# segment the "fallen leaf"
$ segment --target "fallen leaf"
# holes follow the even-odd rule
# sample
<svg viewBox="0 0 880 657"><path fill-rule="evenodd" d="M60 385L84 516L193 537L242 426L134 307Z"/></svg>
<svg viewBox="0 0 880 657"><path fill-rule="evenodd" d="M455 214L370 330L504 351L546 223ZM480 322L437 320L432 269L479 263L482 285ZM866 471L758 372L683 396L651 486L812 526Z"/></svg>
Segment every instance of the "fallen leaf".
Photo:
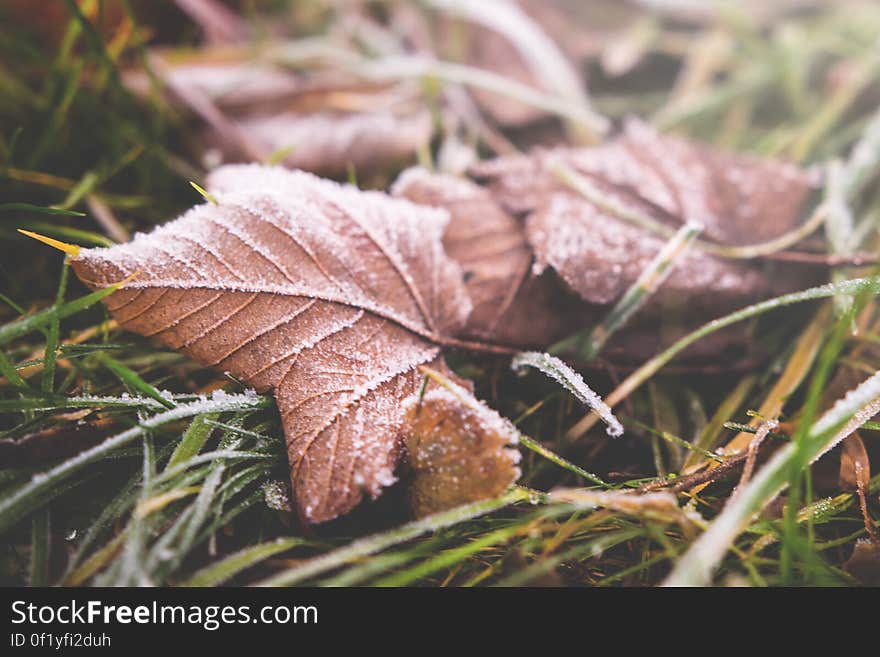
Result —
<svg viewBox="0 0 880 657"><path fill-rule="evenodd" d="M861 583L867 586L880 586L880 543L869 539L858 539L855 544L852 555L844 564L844 570L854 577Z"/></svg>
<svg viewBox="0 0 880 657"><path fill-rule="evenodd" d="M505 78L560 96L579 96L582 92L581 65L588 59L598 56L607 43L612 43L637 14L629 6L620 11L621 3L610 0L593 0L589 3L560 0L522 0L512 3L495 3L509 6L486 8L490 3L461 3L433 0L426 5L436 10L427 15L404 3L395 6L390 18L391 27L422 51L452 61L462 61L473 67L488 70ZM518 127L533 123L545 117L545 111L504 96L475 88L471 93L480 108L498 124L508 127ZM540 52L538 44L546 39L552 45L553 53Z"/></svg>
<svg viewBox="0 0 880 657"><path fill-rule="evenodd" d="M392 193L420 204L443 208L449 212L450 222L442 240L446 252L462 267L467 289L474 305L463 332L471 337L496 343L523 346L546 346L598 318L596 309L581 303L563 290L551 272L537 277L532 272L533 256L521 221L501 208L486 189L467 179L429 172L422 168L411 168L402 173L392 187Z"/></svg>
<svg viewBox="0 0 880 657"><path fill-rule="evenodd" d="M0 440L0 462L7 468L20 468L37 466L76 454L100 442L113 433L112 420L103 418L83 421L82 417L76 417L74 422L67 421L36 432L27 434L15 439L5 438Z"/></svg>
<svg viewBox="0 0 880 657"><path fill-rule="evenodd" d="M868 510L867 498L870 486L870 461L864 444L859 434L854 432L845 438L842 442L839 475L839 480L841 488L848 491L856 491L858 498L867 534L874 543L880 543L880 534Z"/></svg>
<svg viewBox="0 0 880 657"><path fill-rule="evenodd" d="M840 489L850 492L861 491L866 491L869 485L871 472L869 458L864 444L858 433L853 433L842 441L839 474Z"/></svg>
<svg viewBox="0 0 880 657"><path fill-rule="evenodd" d="M635 6L618 0L518 0L524 11L540 24L550 37L557 42L574 62L581 64L601 54L606 47L617 42L621 35L639 20L641 14Z"/></svg>
<svg viewBox="0 0 880 657"><path fill-rule="evenodd" d="M651 262L667 241L604 211L583 199L567 194L558 194L551 197L546 205L529 216L526 222L527 236L536 256L535 273L551 267L587 302L609 305L619 299ZM723 309L747 304L770 290L761 273L748 264L727 261L692 248L680 257L668 277L650 299L654 308L687 300L688 312L702 318Z"/></svg>
<svg viewBox="0 0 880 657"><path fill-rule="evenodd" d="M525 348L544 348L575 332L596 324L609 309L607 304L589 303L565 288L565 284L549 269L536 276L532 267L534 258L522 220L502 208L487 189L467 179L429 172L418 166L404 171L392 187L392 193L417 203L445 209L450 213L450 222L443 239L445 251L463 268L466 285L474 306L465 326L464 335L481 340ZM604 357L612 362L626 363L645 359L687 332L689 328L670 320L671 312L662 313L659 318L651 314L634 318L632 325L616 334L604 348ZM685 358L695 359L714 355L743 341L742 328L732 327L696 344L686 352ZM718 302L709 295L686 300L688 304ZM617 274L605 271L605 277L613 280ZM669 310L671 302L659 307ZM620 284L618 294L626 287Z"/></svg>
<svg viewBox="0 0 880 657"><path fill-rule="evenodd" d="M423 106L401 107L382 111L356 112L322 111L307 113L286 112L281 114L248 116L237 121L242 130L265 148L267 152L290 151L282 162L289 167L330 174L344 172L351 166L357 171L371 170L375 167L391 166L411 160L417 149L430 141L433 131L431 113Z"/></svg>
<svg viewBox="0 0 880 657"><path fill-rule="evenodd" d="M210 51L204 52L200 58L182 59L161 50L152 50L151 61L163 61L163 81L172 88L183 87L193 88L204 94L214 103L227 110L242 110L257 104L278 102L303 91L306 82L303 77L274 65L246 61L239 58L211 56ZM126 87L135 94L145 97L151 92L152 82L149 75L141 67L123 71L122 80ZM169 94L169 101L183 107L181 99Z"/></svg>
<svg viewBox="0 0 880 657"><path fill-rule="evenodd" d="M723 152L693 141L659 134L651 127L636 119L628 119L620 137L598 147L537 149L532 154L508 156L480 163L473 168L474 175L489 182L493 193L503 206L516 213L530 212L543 207L555 193L573 194L553 169L554 163L560 162L596 182L623 203L649 203L658 218L674 225L692 221L704 225L705 236L726 245L747 245L766 241L781 236L798 225L804 204L818 182L815 176L791 164L742 154Z"/></svg>
<svg viewBox="0 0 880 657"><path fill-rule="evenodd" d="M152 67L166 85L169 103L193 111L205 124L196 145L200 150L218 148L226 162L265 160L280 152L286 152L283 162L286 166L329 175L345 173L350 167L373 170L411 160L418 149L430 141L433 131L431 112L423 101L418 86L410 83L393 85L365 84L338 72L320 72L309 76L273 64L249 60L246 52L218 51L206 48L187 59L161 50L150 51ZM152 81L143 70L135 69L124 73L123 80L129 89L145 98L151 92Z"/></svg>
<svg viewBox="0 0 880 657"><path fill-rule="evenodd" d="M555 502L562 502L585 508L601 507L652 520L679 524L686 533L692 534L694 522L699 516L680 507L674 494L667 492L607 491L569 488L556 488L547 495Z"/></svg>
<svg viewBox="0 0 880 657"><path fill-rule="evenodd" d="M374 192L364 192L301 172L251 165L221 167L211 175L207 186L218 203L195 207L180 218L126 244L104 249L84 249L70 261L76 274L94 290L141 271L130 284L104 300L122 328L148 336L203 363L230 372L258 390L274 390L287 440L292 484L299 514L309 522L325 521L346 513L367 494L375 498L393 480L402 445L403 401L418 390L421 378L416 368L424 363L442 369L437 342L461 329L471 308L459 267L445 255L440 241L448 220L446 213Z"/></svg>
<svg viewBox="0 0 880 657"><path fill-rule="evenodd" d="M672 228L687 222L703 224L706 236L724 245L746 245L773 239L793 229L799 223L801 210L812 188L813 178L790 164L725 153L679 138L661 136L645 124L630 120L622 137L602 146L591 148L555 148L483 162L472 168L473 175L487 184L496 200L510 212L526 216L526 232L535 253L537 272L551 266L587 302L605 304L619 299L667 240L602 209L564 184L556 168L561 163L584 177L617 203L650 217L654 222ZM760 263L728 260L693 249L678 261L674 270L642 312L647 315L686 302L688 318L696 320L746 304L778 290L787 280L769 280Z"/></svg>
<svg viewBox="0 0 880 657"><path fill-rule="evenodd" d="M476 399L464 388L447 380L446 385L429 389L422 398L412 397L406 402L407 414L406 462L412 474L409 490L411 506L415 515L420 517L474 501L500 495L519 477L519 452L513 447L518 441L518 432L508 421Z"/></svg>

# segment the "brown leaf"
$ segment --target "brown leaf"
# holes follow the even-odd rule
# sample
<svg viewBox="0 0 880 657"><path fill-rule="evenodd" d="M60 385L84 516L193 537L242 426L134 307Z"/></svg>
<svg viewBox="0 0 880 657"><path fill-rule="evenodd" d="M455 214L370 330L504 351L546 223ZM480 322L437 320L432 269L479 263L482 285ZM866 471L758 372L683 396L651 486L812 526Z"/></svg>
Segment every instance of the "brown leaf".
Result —
<svg viewBox="0 0 880 657"><path fill-rule="evenodd" d="M601 304L614 303L630 287L662 248L666 240L601 210L590 203L567 193L552 196L547 205L528 217L526 227L529 242L534 249L538 272L550 266L586 301ZM747 264L730 262L692 249L676 261L676 265L666 280L653 295L651 304L657 306L688 298L688 312L703 317L717 310L747 303L768 290L764 278Z"/></svg>
<svg viewBox="0 0 880 657"><path fill-rule="evenodd" d="M603 210L565 185L553 167L561 162L589 180L615 201L672 228L691 220L705 225L705 236L727 245L745 245L772 239L794 229L800 218L800 211L812 187L812 177L790 165L741 155L722 153L685 140L659 135L643 123L628 121L624 136L597 148L557 148L501 158L474 166L473 175L486 181L498 202L510 212L527 215L526 228L529 241L534 249L538 270L551 266L587 302L606 304L618 299L661 248L665 240ZM693 249L676 263L676 267L648 305L655 310L687 301L687 315L694 320L745 304L776 290L757 264L727 260Z"/></svg>
<svg viewBox="0 0 880 657"><path fill-rule="evenodd" d="M503 210L494 200L487 190L468 180L447 175L433 174L421 168L411 168L402 173L392 188L392 193L417 203L447 209L451 219L443 238L444 249L463 269L466 285L474 307L464 331L468 336L497 343L525 346L546 346L595 319L595 310L566 294L551 274L536 276L532 273L532 251L527 242L522 222Z"/></svg>
<svg viewBox="0 0 880 657"><path fill-rule="evenodd" d="M209 51L201 57L190 60L180 60L160 50L153 50L150 60L164 63L161 72L164 82L172 88L186 87L199 91L224 110L240 110L257 105L278 101L302 92L305 82L301 76L273 65L229 58L212 57ZM148 74L140 68L126 70L122 76L123 84L136 95L147 97L151 91L152 82ZM181 99L171 96L168 100L179 103Z"/></svg>
<svg viewBox="0 0 880 657"><path fill-rule="evenodd" d="M533 270L533 257L522 221L503 209L486 189L468 180L452 176L432 173L420 168L413 168L402 173L392 188L392 192L420 204L443 208L449 212L451 220L443 239L445 251L463 268L467 289L475 306L464 329L464 335L482 340L521 347L543 348L574 332L596 324L608 310L608 306L586 302L564 288L564 283L550 270L536 276ZM616 335L606 346L604 357L613 362L622 363L644 360L687 332L689 328L671 320L670 303L662 306L666 312L658 316L636 317L631 326ZM685 356L692 359L716 354L728 347L742 342L742 332L738 326L696 343ZM707 302L718 302L709 295L702 297ZM605 273L612 280L614 273Z"/></svg>
<svg viewBox="0 0 880 657"><path fill-rule="evenodd" d="M272 64L250 61L244 52L228 54L205 49L186 60L160 50L150 52L153 68L162 78L169 92L169 101L192 111L206 123L198 144L201 149L220 148L225 161L264 160L277 152L290 151L283 159L286 166L330 175L345 173L349 167L373 170L412 159L414 153L431 139L433 128L430 110L423 104L418 86L405 83L394 86L363 84L344 74L331 71L308 76ZM142 70L131 70L123 78L128 88L139 95L148 96L153 82Z"/></svg>
<svg viewBox="0 0 880 657"><path fill-rule="evenodd" d="M502 10L480 11L477 3L471 8L447 2L432 2L427 4L439 10L427 16L421 15L404 2L395 6L391 18L392 27L422 50L452 61L463 61L474 67L491 71L507 79L561 96L577 93L580 82L580 63L599 54L607 43L614 41L624 27L630 24L638 14L628 6L621 11L621 3L610 0L572 1L564 0L520 0ZM524 126L546 117L545 111L502 95L474 88L471 93L481 109L497 123L509 127ZM549 57L531 57L538 52L534 30L541 32L570 63L565 72L556 67L547 71ZM520 27L521 22L532 23L531 30ZM511 35L518 35L519 45L511 39Z"/></svg>
<svg viewBox="0 0 880 657"><path fill-rule="evenodd" d="M606 46L617 42L620 36L640 18L641 12L630 4L616 0L519 0L523 10L535 20L553 40L557 42L574 62L582 63L600 54Z"/></svg>
<svg viewBox="0 0 880 657"><path fill-rule="evenodd" d="M472 66L489 70L511 80L539 88L532 73L512 43L496 31L478 24L469 23L462 19L444 12L426 14L408 3L394 3L390 19L390 27L422 52L451 61L463 61ZM479 106L499 124L508 126L528 123L544 116L543 111L500 95L477 89L470 92Z"/></svg>
<svg viewBox="0 0 880 657"><path fill-rule="evenodd" d="M880 543L880 535L873 520L869 514L867 500L870 484L870 461L864 443L858 433L852 433L842 442L839 475L840 486L843 490L856 491L859 499L860 508L868 535L873 542Z"/></svg>
<svg viewBox="0 0 880 657"><path fill-rule="evenodd" d="M844 569L861 583L868 586L880 586L880 542L867 539L858 539L855 544L852 555L844 564Z"/></svg>
<svg viewBox="0 0 880 657"><path fill-rule="evenodd" d="M479 178L488 179L494 194L505 207L516 213L530 212L545 206L554 193L571 191L550 168L554 162L560 162L601 184L622 203L650 203L659 217L674 225L694 221L704 225L706 237L723 244L744 245L767 241L790 231L799 223L801 210L816 182L815 177L790 164L741 154L722 152L689 140L662 135L641 121L629 119L620 137L600 147L539 149L529 155L510 156L478 164L472 171Z"/></svg>
<svg viewBox="0 0 880 657"><path fill-rule="evenodd" d="M424 107L419 106L363 112L320 111L309 113L288 112L272 115L257 115L244 117L237 122L241 129L269 152L291 149L283 163L289 167L329 174L345 172L350 165L357 171L372 170L411 160L417 149L430 141L433 129L430 112Z"/></svg>
<svg viewBox="0 0 880 657"><path fill-rule="evenodd" d="M864 491L868 489L870 478L870 461L864 444L858 433L853 433L843 440L841 447L839 478L840 488L845 491L854 492L859 490Z"/></svg>
<svg viewBox="0 0 880 657"><path fill-rule="evenodd" d="M291 478L299 514L310 523L329 520L350 510L367 493L375 497L392 482L401 447L402 401L419 389L418 365L439 363L437 341L461 328L471 307L458 267L444 254L440 240L448 219L444 212L320 179L306 173L253 165L223 167L212 174L207 184L220 203L199 206L170 223L125 245L84 251L71 261L75 272L93 290L141 271L129 285L106 298L106 303L122 327L153 338L206 364L230 372L259 390L274 390L287 438Z"/></svg>
<svg viewBox="0 0 880 657"><path fill-rule="evenodd" d="M466 27L467 37L467 49L465 60L474 67L489 70L507 79L537 88L541 88L528 66L523 61L516 49L504 36L490 29L476 25L470 25ZM523 126L543 118L546 114L543 110L485 90L476 89L471 92L479 107L498 124L508 127ZM453 21L445 22L451 34L457 29L461 32L461 25ZM450 36L445 39L454 43L454 37Z"/></svg>
<svg viewBox="0 0 880 657"><path fill-rule="evenodd" d="M78 417L75 422L64 422L33 433L26 434L16 439L0 438L0 462L6 468L26 467L44 464L51 461L72 456L100 442L113 433L112 419L94 419L87 422Z"/></svg>
<svg viewBox="0 0 880 657"><path fill-rule="evenodd" d="M423 516L474 501L500 495L519 477L520 452L509 446L517 444L518 433L508 421L474 398L468 391L448 380L445 386L432 388L420 399L412 397L407 401L406 461L413 474L409 490L412 509L417 516Z"/></svg>

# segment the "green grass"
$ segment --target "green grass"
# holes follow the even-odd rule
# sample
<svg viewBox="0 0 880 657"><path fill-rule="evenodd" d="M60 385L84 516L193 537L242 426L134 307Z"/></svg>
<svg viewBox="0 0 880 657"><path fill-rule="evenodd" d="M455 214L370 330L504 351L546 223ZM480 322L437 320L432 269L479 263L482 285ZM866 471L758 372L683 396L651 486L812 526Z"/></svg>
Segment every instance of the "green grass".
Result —
<svg viewBox="0 0 880 657"><path fill-rule="evenodd" d="M55 38L0 19L0 460L0 583L28 585L402 585L473 586L543 584L638 586L666 584L856 585L844 567L855 541L866 536L857 496L836 486L834 441L858 426L878 470L877 388L880 278L874 266L824 268L827 284L749 306L707 324L624 372L603 362L602 346L652 290L650 283L670 261L655 262L611 314L554 347L554 355L591 362L583 377L606 401L627 432L612 440L582 402L577 376L552 356L525 353L516 360L553 376L516 376L509 359L455 352L449 361L460 374L475 381L477 395L511 420L522 433L522 478L504 495L416 520L409 518L403 493L395 489L343 519L315 528L302 527L286 508L287 465L283 434L271 396L248 393L239 383L116 328L99 301L112 290L90 293L71 276L61 255L16 233L22 227L84 245L109 245L124 235L160 224L199 201L205 172L193 148L193 122L165 103L157 88L147 100L133 98L120 82L122 68L145 66L146 32L135 29L120 43L93 27L87 10L70 1ZM695 67L707 53L694 47L707 31L660 18L651 48L633 73L614 79L593 62L589 70L591 110L555 93L531 91L514 82L451 62L418 70L402 59L394 70L377 65L365 50L342 53L354 71L426 79L425 93L432 104L439 85L464 83L519 97L557 116L548 120L598 129L604 122L637 111L660 127L730 148L793 159L832 174L807 228L780 241L721 255L747 259L765 256L807 236L810 247L834 257L879 254L880 82L880 8L869 2L838 9L829 1L819 10L760 25L730 12L717 28L729 46L713 53L715 70L695 71L686 94L666 73L670 65ZM733 496L738 472L677 499L677 514L648 500L625 505L597 494L567 497L551 491L563 487L607 493L673 485L707 463L733 457L715 451L739 434L749 436L768 408L778 408L782 426L767 438L775 452ZM677 357L688 345L734 323L746 326L753 341L747 351L683 370ZM284 14L317 22L291 26L296 34L310 35L335 16L315 1L319 11ZM183 48L195 45L199 31L190 25L159 36ZM868 507L877 523L880 474L870 479ZM397 171L357 171L359 179L388 183ZM696 250L706 245L689 233L678 237ZM510 140L528 142L530 135L511 130ZM770 503L781 492L784 509Z"/></svg>

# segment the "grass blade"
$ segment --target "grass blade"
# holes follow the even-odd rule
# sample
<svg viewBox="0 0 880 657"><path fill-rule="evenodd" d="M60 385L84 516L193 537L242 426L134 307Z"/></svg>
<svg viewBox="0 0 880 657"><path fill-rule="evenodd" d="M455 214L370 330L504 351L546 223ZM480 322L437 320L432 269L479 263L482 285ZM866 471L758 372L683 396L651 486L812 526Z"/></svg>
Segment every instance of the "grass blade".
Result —
<svg viewBox="0 0 880 657"><path fill-rule="evenodd" d="M30 586L39 587L48 585L50 547L51 543L50 530L50 514L47 508L34 515L32 523Z"/></svg>
<svg viewBox="0 0 880 657"><path fill-rule="evenodd" d="M492 512L528 498L528 492L519 488L515 488L501 496L469 504L422 518L389 531L356 540L345 546L309 560L304 563L265 579L257 584L261 586L283 586L292 585L342 566L357 558L369 556L387 548L427 533L432 532Z"/></svg>
<svg viewBox="0 0 880 657"><path fill-rule="evenodd" d="M599 395L589 388L580 375L559 359L546 353L534 352L521 352L512 360L512 367L514 371L518 371L527 366L537 369L556 381L577 398L580 402L589 407L606 423L608 435L614 437L623 435L624 429L622 425L613 414L608 406Z"/></svg>
<svg viewBox="0 0 880 657"><path fill-rule="evenodd" d="M62 305L51 307L27 317L11 322L0 327L0 345L5 344L13 340L45 326L56 318L60 320L85 310L108 296L123 286L126 281L122 281Z"/></svg>
<svg viewBox="0 0 880 657"><path fill-rule="evenodd" d="M833 284L828 284L777 297L755 304L712 321L680 339L632 373L610 394L606 398L606 404L612 409L687 347L704 337L733 324L755 317L775 309L812 300L832 297L839 294L880 293L880 277L853 279ZM570 439L577 439L586 433L597 422L598 416L592 413L583 418L570 429L567 434Z"/></svg>
<svg viewBox="0 0 880 657"><path fill-rule="evenodd" d="M213 430L213 426L212 421L217 420L217 414L210 415L200 415L193 419L188 429L187 429L168 462L165 469L174 467L196 455L202 448Z"/></svg>
<svg viewBox="0 0 880 657"><path fill-rule="evenodd" d="M27 203L11 202L13 203L0 203L0 211L23 211L40 213L52 215L81 216L86 216L85 213L66 209L40 206Z"/></svg>
<svg viewBox="0 0 880 657"><path fill-rule="evenodd" d="M240 395L223 395L218 398L190 403L151 417L143 421L138 425L109 438L101 443L67 460L44 473L35 475L26 485L4 499L0 501L0 533L6 531L29 511L29 503L40 495L53 489L79 471L139 437L145 432L167 423L200 414L206 411L215 412L256 409L268 406L270 400L251 394Z"/></svg>
<svg viewBox="0 0 880 657"><path fill-rule="evenodd" d="M559 466L595 484L604 488L610 488L610 485L594 474L589 472L565 459L524 434L520 433L518 437L521 444L536 453Z"/></svg>
<svg viewBox="0 0 880 657"><path fill-rule="evenodd" d="M751 516L779 494L786 486L791 468L800 461L799 446L790 442L775 453L767 463L737 495L732 497L721 513L680 559L664 582L664 586L701 586L710 583L712 572ZM809 429L802 444L803 454L807 462L812 463L880 411L880 371L842 398Z"/></svg>
<svg viewBox="0 0 880 657"><path fill-rule="evenodd" d="M60 321L57 313L50 321L44 353L44 367L41 388L42 394L52 394L54 390L55 366L60 327ZM69 269L66 258L61 268L62 270L54 307L60 306L63 300L66 291Z"/></svg>
<svg viewBox="0 0 880 657"><path fill-rule="evenodd" d="M308 543L305 539L295 537L291 538L282 538L243 549L194 573L188 578L179 583L179 586L190 587L204 587L222 584L245 570L270 557Z"/></svg>
<svg viewBox="0 0 880 657"><path fill-rule="evenodd" d="M145 381L135 372L107 354L102 352L98 352L94 355L97 360L114 374L125 384L134 390L143 394L156 401L167 409L173 409L176 405L173 401L161 393L153 386Z"/></svg>

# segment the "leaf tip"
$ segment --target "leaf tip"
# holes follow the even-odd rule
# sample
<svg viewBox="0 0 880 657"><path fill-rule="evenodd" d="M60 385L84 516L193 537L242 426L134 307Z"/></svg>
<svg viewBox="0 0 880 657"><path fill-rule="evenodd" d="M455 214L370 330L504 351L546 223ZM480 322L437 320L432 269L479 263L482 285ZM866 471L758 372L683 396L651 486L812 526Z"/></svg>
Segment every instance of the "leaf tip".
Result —
<svg viewBox="0 0 880 657"><path fill-rule="evenodd" d="M190 185L206 200L214 205L219 205L217 198L212 194L193 181L190 181Z"/></svg>
<svg viewBox="0 0 880 657"><path fill-rule="evenodd" d="M81 248L80 246L64 242L30 231L22 229L17 229L18 232L29 237L55 248L73 257L77 257L79 255Z"/></svg>

